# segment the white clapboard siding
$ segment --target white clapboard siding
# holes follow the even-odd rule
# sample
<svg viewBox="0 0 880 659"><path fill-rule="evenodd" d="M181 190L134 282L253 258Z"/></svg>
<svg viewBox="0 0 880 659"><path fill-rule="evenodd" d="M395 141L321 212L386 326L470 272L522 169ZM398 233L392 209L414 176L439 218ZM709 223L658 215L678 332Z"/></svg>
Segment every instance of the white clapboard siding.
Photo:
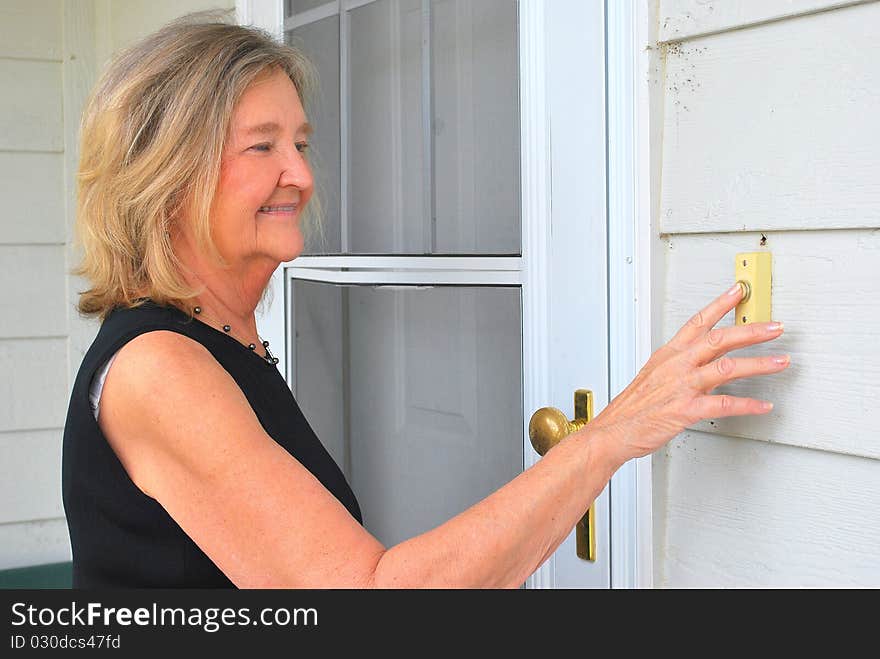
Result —
<svg viewBox="0 0 880 659"><path fill-rule="evenodd" d="M659 29L659 38L660 42L679 41L701 35L728 30L801 15L862 3L874 0L749 0L745 1L703 0L660 0Z"/></svg>
<svg viewBox="0 0 880 659"><path fill-rule="evenodd" d="M880 320L880 229L768 233L766 247L759 247L760 233L734 233L713 235L695 234L667 237L665 284L662 297L664 341L668 341L688 318L734 282L734 255L739 252L769 250L772 254L772 317L785 322L785 333L780 339L729 353L734 357L790 353L793 362L783 373L737 380L716 391L767 399L776 405L769 415L720 418L699 423L698 429L753 439L880 458L880 385L880 357L876 328ZM732 311L717 326L726 328L733 324Z"/></svg>
<svg viewBox="0 0 880 659"><path fill-rule="evenodd" d="M62 86L61 64L56 62L9 59L0 59L0 146L0 150L49 151L61 152L63 148Z"/></svg>
<svg viewBox="0 0 880 659"><path fill-rule="evenodd" d="M61 453L62 429L54 429L0 433L0 453L3 457L3 476L0 480L0 524L24 520L51 519L64 515L61 497Z"/></svg>
<svg viewBox="0 0 880 659"><path fill-rule="evenodd" d="M666 484L663 490L655 487L655 504L659 565L655 580L656 587L880 587L880 515L880 461L780 445L766 445L746 440L688 431L676 438L654 457L655 477Z"/></svg>
<svg viewBox="0 0 880 659"><path fill-rule="evenodd" d="M63 156L59 153L0 152L0 228L0 244L35 243L51 243L60 244L65 242L63 186Z"/></svg>
<svg viewBox="0 0 880 659"><path fill-rule="evenodd" d="M23 567L53 563L71 560L71 554L68 530L65 519L62 517L57 519L0 524L0 569Z"/></svg>
<svg viewBox="0 0 880 659"><path fill-rule="evenodd" d="M0 428L0 432L15 430L61 428L65 421L68 401L67 372L67 338L36 339L0 339ZM23 313L18 316L26 320L27 314Z"/></svg>
<svg viewBox="0 0 880 659"><path fill-rule="evenodd" d="M0 245L0 264L2 264L4 284L0 289L0 338L45 337L49 336L64 337L67 333L67 322L65 276L65 251L63 245L22 245L18 246Z"/></svg>
<svg viewBox="0 0 880 659"><path fill-rule="evenodd" d="M666 233L747 230L808 229L880 226L880 177L876 176L880 146L880 70L876 55L876 26L880 24L880 3L869 3L702 38L666 48L666 77L664 107L661 231Z"/></svg>
<svg viewBox="0 0 880 659"><path fill-rule="evenodd" d="M61 501L60 474L61 438L67 403L67 330L65 258L64 121L62 86L62 0L5 0L0 3L0 263L4 284L0 291L0 463L0 569L66 560L70 554Z"/></svg>
<svg viewBox="0 0 880 659"><path fill-rule="evenodd" d="M62 0L3 0L0 4L0 57L39 59L61 61L61 27Z"/></svg>

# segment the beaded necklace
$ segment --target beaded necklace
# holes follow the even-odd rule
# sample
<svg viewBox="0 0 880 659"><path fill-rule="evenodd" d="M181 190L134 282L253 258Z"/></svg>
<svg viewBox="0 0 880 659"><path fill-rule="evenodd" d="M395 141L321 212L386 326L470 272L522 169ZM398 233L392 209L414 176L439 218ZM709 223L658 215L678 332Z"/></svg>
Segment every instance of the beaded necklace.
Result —
<svg viewBox="0 0 880 659"><path fill-rule="evenodd" d="M269 341L263 339L258 335L266 354L261 357L268 365L275 365L279 362L278 358L273 356L269 349ZM231 326L227 323L222 323L221 326L223 331L227 334L232 336L241 343L244 343L243 337L233 332ZM193 309L194 314L202 317L212 318L215 322L219 322L216 318L204 313L200 306L195 306ZM256 345L251 342L246 344L251 351L255 351Z"/></svg>

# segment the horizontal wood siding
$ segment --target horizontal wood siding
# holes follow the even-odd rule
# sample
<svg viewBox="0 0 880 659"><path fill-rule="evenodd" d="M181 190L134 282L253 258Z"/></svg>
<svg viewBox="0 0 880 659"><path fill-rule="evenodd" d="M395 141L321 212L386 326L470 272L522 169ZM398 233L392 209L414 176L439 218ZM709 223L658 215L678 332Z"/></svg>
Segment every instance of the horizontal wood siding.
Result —
<svg viewBox="0 0 880 659"><path fill-rule="evenodd" d="M659 0L660 41L651 81L659 98L651 144L661 156L654 169L660 193L654 306L658 346L667 341L695 312L733 283L737 252L772 252L772 316L787 324L780 340L728 353L734 357L790 353L792 365L783 373L739 380L714 391L771 400L776 406L768 415L711 419L695 424L653 456L654 582L657 587L880 587L880 518L876 513L880 497L880 363L875 327L880 323L880 131L880 72L875 55L880 4L815 0L750 2ZM718 326L734 325L732 312Z"/></svg>
<svg viewBox="0 0 880 659"><path fill-rule="evenodd" d="M71 555L68 530L65 517L35 521L28 521L0 524L0 566L4 569L46 564L69 560Z"/></svg>
<svg viewBox="0 0 880 659"><path fill-rule="evenodd" d="M876 512L880 503L880 461L780 445L766 444L692 431L675 438L654 461L668 471L665 491L654 493L661 498L665 517L663 533L655 535L663 559L655 576L655 586L683 588L730 587L880 587L877 552L880 545L880 528Z"/></svg>
<svg viewBox="0 0 880 659"><path fill-rule="evenodd" d="M5 286L0 287L0 338L51 337L64 338L67 334L67 320L65 278L65 257L63 245L32 245L14 246L0 245L0 261L3 265Z"/></svg>
<svg viewBox="0 0 880 659"><path fill-rule="evenodd" d="M61 61L62 25L62 0L4 0L0 5L0 58L24 58Z"/></svg>
<svg viewBox="0 0 880 659"><path fill-rule="evenodd" d="M0 152L0 199L2 203L0 218L3 227L0 231L0 244L22 244L26 243L61 244L65 242L63 183L63 154L57 153Z"/></svg>
<svg viewBox="0 0 880 659"><path fill-rule="evenodd" d="M702 35L750 26L762 23L868 2L872 0L715 0L660 0L660 41L679 41Z"/></svg>
<svg viewBox="0 0 880 659"><path fill-rule="evenodd" d="M63 428L69 398L66 373L67 342L66 338L0 339L0 373L5 374L0 380L0 432L15 430Z"/></svg>
<svg viewBox="0 0 880 659"><path fill-rule="evenodd" d="M0 150L62 152L63 146L62 85L61 64L56 62L8 59L0 58L0 88L3 92L0 96Z"/></svg>
<svg viewBox="0 0 880 659"><path fill-rule="evenodd" d="M65 195L64 170L65 130L63 100L63 0L5 0L0 3L0 210L0 264L5 282L0 292L0 427L0 453L3 467L0 482L0 569L69 560L70 550L61 497L61 441L68 400L68 384Z"/></svg>
<svg viewBox="0 0 880 659"><path fill-rule="evenodd" d="M0 433L0 453L3 457L6 476L0 480L0 500L4 503L0 509L0 524L25 520L51 519L64 516L61 498L61 445L62 429L24 431Z"/></svg>
<svg viewBox="0 0 880 659"><path fill-rule="evenodd" d="M666 48L661 231L668 233L749 230L809 229L880 226L880 176L876 175L880 142L880 68L877 64L876 26L880 24L880 3L871 3L698 39Z"/></svg>
<svg viewBox="0 0 880 659"><path fill-rule="evenodd" d="M790 353L793 364L782 373L737 381L719 388L717 392L772 400L776 406L768 416L730 417L701 422L699 429L765 441L880 458L880 418L874 412L880 408L880 363L876 326L880 318L880 229L809 232L766 232L766 246L760 247L761 233L695 234L667 236L663 339L667 341L698 309L698 301L707 301L724 291L733 282L735 253L768 250L772 253L772 316L786 323L785 335L770 343L732 352L731 357ZM718 326L734 325L732 311Z"/></svg>

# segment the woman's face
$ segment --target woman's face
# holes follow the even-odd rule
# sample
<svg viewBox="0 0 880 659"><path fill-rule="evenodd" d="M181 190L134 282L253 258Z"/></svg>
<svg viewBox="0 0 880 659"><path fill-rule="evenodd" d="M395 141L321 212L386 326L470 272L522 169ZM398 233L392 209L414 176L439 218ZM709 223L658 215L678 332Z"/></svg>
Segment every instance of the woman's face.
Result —
<svg viewBox="0 0 880 659"><path fill-rule="evenodd" d="M296 89L285 73L276 70L259 78L244 92L234 110L222 158L219 183L212 204L212 235L221 254L234 266L254 260L289 261L301 253L304 243L300 225L301 214L313 191L313 176L304 155L311 131Z"/></svg>

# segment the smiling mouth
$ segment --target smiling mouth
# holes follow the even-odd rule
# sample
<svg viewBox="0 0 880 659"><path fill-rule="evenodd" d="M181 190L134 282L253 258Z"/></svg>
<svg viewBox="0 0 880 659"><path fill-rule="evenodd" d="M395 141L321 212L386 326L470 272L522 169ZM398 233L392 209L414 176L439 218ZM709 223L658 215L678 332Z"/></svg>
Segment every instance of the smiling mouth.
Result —
<svg viewBox="0 0 880 659"><path fill-rule="evenodd" d="M261 206L258 210L259 213L274 214L290 214L296 211L298 205L294 204L286 204L284 205Z"/></svg>

